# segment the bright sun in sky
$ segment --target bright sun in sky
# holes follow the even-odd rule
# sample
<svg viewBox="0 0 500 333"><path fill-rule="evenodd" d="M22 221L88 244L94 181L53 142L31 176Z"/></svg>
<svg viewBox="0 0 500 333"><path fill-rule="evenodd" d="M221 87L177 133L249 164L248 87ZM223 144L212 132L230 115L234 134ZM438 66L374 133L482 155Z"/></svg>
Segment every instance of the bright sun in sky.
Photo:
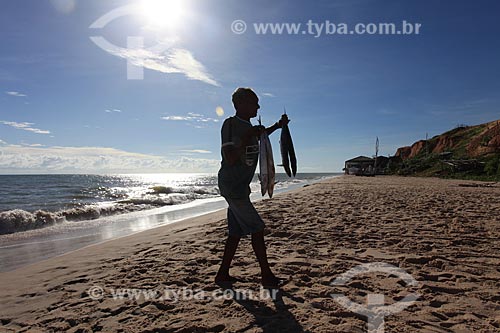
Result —
<svg viewBox="0 0 500 333"><path fill-rule="evenodd" d="M141 11L148 23L154 26L159 27L163 27L174 28L180 21L183 16L185 10L183 4L182 0L144 0L141 4Z"/></svg>

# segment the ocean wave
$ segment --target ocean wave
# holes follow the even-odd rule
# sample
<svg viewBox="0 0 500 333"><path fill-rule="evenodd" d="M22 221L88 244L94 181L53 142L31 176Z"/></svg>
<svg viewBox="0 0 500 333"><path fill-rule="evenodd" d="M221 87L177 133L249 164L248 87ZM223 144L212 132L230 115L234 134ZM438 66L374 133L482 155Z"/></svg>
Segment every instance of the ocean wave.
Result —
<svg viewBox="0 0 500 333"><path fill-rule="evenodd" d="M148 184L144 186L117 186L111 187L93 186L69 195L65 193L61 196L53 193L42 202L51 204L39 205L34 205L33 210L30 209L31 205L26 204L16 207L17 200L10 205L3 205L9 209L0 213L0 234L6 234L48 227L60 223L93 220L109 216L156 208L164 206L177 205L200 199L218 197L220 193L216 182L212 176L210 183L200 182L195 184L172 187L159 184ZM277 180L276 188L281 189L307 181L303 179L286 179ZM250 185L254 193L261 188L259 182L255 180Z"/></svg>
<svg viewBox="0 0 500 333"><path fill-rule="evenodd" d="M132 198L118 201L123 204L144 205L157 206L162 206L180 204L188 202L196 199L195 195L187 195L178 193L180 194L174 194L166 196L159 197L151 196L146 196L138 198Z"/></svg>
<svg viewBox="0 0 500 333"><path fill-rule="evenodd" d="M0 212L0 234L6 234L51 226L58 223L65 222L73 222L89 220L94 220L103 217L156 208L164 206L183 204L198 199L210 197L218 195L218 191L213 188L194 188L175 190L171 188L159 186L152 188L153 191L138 197L134 197L113 202L89 204L53 212L38 210L34 212L29 212L24 210L18 209Z"/></svg>
<svg viewBox="0 0 500 333"><path fill-rule="evenodd" d="M196 194L203 195L207 195L216 196L220 194L219 188L214 186L215 187L197 187L191 188L191 191Z"/></svg>
<svg viewBox="0 0 500 333"><path fill-rule="evenodd" d="M51 212L39 210L32 213L24 210L18 209L2 212L0 212L0 234L6 234L23 231L37 229L54 225L58 223L67 222L73 222L97 219L103 217L154 208L158 205L146 204L118 204L120 203L106 206L91 205L73 208L56 212Z"/></svg>
<svg viewBox="0 0 500 333"><path fill-rule="evenodd" d="M53 225L56 223L64 221L64 217L57 213L53 213L41 210L38 210L32 213L19 209L8 211L0 213L0 234L6 234L21 231L23 231L40 228Z"/></svg>
<svg viewBox="0 0 500 333"><path fill-rule="evenodd" d="M147 194L151 195L152 194L172 194L176 193L187 194L212 195L218 195L219 191L218 187L214 186L210 187L211 186L192 186L181 188L176 188L164 186L152 186Z"/></svg>

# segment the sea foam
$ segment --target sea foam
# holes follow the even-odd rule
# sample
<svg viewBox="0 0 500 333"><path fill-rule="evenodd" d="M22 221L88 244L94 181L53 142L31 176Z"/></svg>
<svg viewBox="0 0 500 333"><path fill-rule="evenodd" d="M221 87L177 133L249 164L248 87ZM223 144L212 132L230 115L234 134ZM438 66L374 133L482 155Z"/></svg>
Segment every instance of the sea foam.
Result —
<svg viewBox="0 0 500 333"><path fill-rule="evenodd" d="M73 222L98 219L102 217L155 208L164 206L180 204L207 197L207 193L214 197L219 193L215 190L197 189L190 189L187 193L175 192L168 188L158 188L150 192L139 197L126 199L114 202L101 203L84 205L55 212L51 212L43 210L38 210L34 212L18 209L0 212L0 234L5 234L36 229L49 226L63 222Z"/></svg>

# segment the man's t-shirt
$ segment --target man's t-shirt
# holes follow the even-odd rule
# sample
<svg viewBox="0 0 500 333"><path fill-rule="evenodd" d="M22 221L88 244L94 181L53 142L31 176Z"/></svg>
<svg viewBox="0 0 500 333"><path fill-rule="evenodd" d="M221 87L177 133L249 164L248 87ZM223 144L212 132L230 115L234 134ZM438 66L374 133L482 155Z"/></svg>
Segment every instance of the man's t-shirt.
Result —
<svg viewBox="0 0 500 333"><path fill-rule="evenodd" d="M223 152L221 152L222 156L221 168L218 175L218 185L222 196L236 199L248 197L251 191L249 185L254 176L258 159L259 147L257 137L252 137L246 146L241 149L241 153L239 158L234 165L229 165L225 159ZM251 123L236 116L225 119L221 132L222 142L222 147L232 145L237 148L241 147L242 138L247 131L253 127Z"/></svg>

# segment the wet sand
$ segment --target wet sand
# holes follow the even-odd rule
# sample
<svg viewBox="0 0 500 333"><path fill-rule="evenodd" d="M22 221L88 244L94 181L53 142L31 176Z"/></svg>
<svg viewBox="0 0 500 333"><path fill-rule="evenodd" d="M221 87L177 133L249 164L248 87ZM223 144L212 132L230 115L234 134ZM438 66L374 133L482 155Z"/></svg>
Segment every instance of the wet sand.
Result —
<svg viewBox="0 0 500 333"><path fill-rule="evenodd" d="M367 332L366 317L348 310L331 297L332 293L345 295L355 302L364 304L369 294L383 294L385 304L395 304L411 292L421 295L409 308L385 318L386 332L498 332L500 328L500 185L454 180L390 177L340 177L261 201L255 205L268 226L267 242L270 262L276 274L289 280L274 300L261 296L259 270L249 239L242 239L230 273L240 279L232 288L240 291L221 298L222 290L212 282L221 259L225 237L225 212L221 211L92 246L7 273L0 273L0 331L142 332ZM350 269L379 261L400 268L417 280L412 287L395 274L365 273L353 277L342 286L331 286L332 281ZM169 291L167 299L113 299L112 292L120 288ZM255 294L252 299L242 300L232 296L251 291ZM190 296L188 290L192 290L205 298ZM185 295L177 301L171 299L183 291Z"/></svg>

